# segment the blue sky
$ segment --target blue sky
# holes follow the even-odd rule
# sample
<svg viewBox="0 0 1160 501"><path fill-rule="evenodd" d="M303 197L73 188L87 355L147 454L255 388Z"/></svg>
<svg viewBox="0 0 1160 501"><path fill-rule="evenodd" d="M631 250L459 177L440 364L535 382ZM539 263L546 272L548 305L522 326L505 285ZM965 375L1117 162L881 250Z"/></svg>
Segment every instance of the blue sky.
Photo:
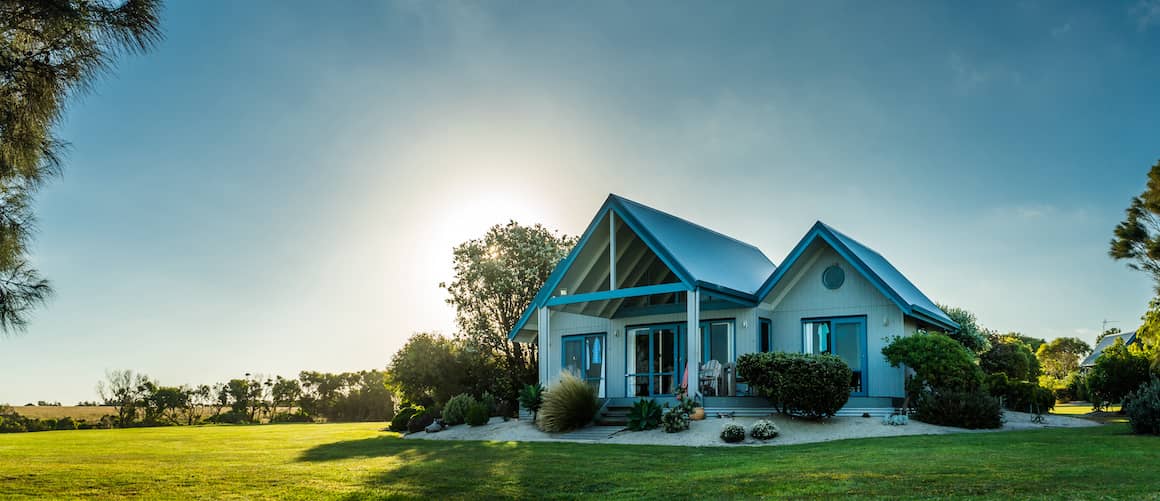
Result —
<svg viewBox="0 0 1160 501"><path fill-rule="evenodd" d="M610 191L652 205L757 245L777 264L815 220L821 219L880 251L935 300L973 309L987 327L1042 337L1077 336L1091 341L1105 318L1133 328L1152 292L1148 278L1105 257L1111 231L1160 153L1160 2L768 2L462 3L440 2L171 2L164 15L167 40L148 56L130 57L71 106L59 133L73 143L65 175L41 193L36 262L59 291L25 334L0 340L0 402L92 399L105 369L132 368L169 384L218 382L248 372L291 375L302 369L341 371L383 367L409 334L422 330L453 331L453 315L436 284L450 277L450 247L510 218L577 234Z"/></svg>

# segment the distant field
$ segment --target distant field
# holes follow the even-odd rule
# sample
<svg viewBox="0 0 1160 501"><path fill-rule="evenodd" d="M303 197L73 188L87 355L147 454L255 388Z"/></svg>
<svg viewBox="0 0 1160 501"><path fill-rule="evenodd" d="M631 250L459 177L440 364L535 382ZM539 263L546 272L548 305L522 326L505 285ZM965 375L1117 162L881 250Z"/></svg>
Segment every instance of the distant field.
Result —
<svg viewBox="0 0 1160 501"><path fill-rule="evenodd" d="M217 499L370 499L388 497L447 499L536 498L600 498L604 499L810 497L838 498L961 497L997 499L1158 499L1160 484L1160 437L1132 436L1125 425L993 433L973 433L850 440L789 446L703 448L561 443L470 442L402 440L396 434L379 431L386 423L243 425L64 431L0 435L0 497L36 499L76 498Z"/></svg>
<svg viewBox="0 0 1160 501"><path fill-rule="evenodd" d="M26 417L42 419L52 418L57 419L64 417L70 417L75 420L84 419L88 421L98 421L103 415L116 415L116 411L113 407L103 406L11 406L19 414Z"/></svg>

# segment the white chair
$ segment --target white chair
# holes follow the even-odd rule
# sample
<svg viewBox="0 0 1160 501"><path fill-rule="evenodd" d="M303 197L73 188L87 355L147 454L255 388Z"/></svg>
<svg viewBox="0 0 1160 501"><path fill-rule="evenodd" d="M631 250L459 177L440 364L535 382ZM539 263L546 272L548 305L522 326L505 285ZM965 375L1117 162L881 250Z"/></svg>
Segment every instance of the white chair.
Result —
<svg viewBox="0 0 1160 501"><path fill-rule="evenodd" d="M711 396L718 396L720 393L720 379L722 372L722 367L719 361L715 360L710 360L700 365L699 373L700 387L703 393L708 395L711 388Z"/></svg>

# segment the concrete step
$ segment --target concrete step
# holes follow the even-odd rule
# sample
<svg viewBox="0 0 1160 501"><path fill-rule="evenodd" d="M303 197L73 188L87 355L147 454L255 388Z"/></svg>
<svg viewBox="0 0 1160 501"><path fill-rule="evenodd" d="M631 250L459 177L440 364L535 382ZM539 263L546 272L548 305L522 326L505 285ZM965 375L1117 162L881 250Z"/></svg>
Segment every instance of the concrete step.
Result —
<svg viewBox="0 0 1160 501"><path fill-rule="evenodd" d="M715 418L719 415L727 415L731 414L735 417L763 417L776 414L776 410L772 408L730 407L714 407L705 409L707 418ZM859 417L864 414L868 414L872 417L879 417L887 416L893 413L895 409L891 408L884 408L876 407L872 408L850 407L844 407L835 414L838 416L851 417Z"/></svg>

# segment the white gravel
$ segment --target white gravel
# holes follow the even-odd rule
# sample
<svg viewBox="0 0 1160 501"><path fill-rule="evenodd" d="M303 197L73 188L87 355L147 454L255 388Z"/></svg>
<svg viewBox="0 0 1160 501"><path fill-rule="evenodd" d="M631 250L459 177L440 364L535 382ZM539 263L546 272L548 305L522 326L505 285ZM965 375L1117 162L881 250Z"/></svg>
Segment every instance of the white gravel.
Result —
<svg viewBox="0 0 1160 501"><path fill-rule="evenodd" d="M773 440L759 441L748 438L743 445L786 445L858 438L959 433L979 433L1048 428L1099 426L1097 422L1079 418L1055 415L1045 415L1045 424L1032 423L1032 414L1006 411L1004 415L1006 422L1002 428L994 430L972 430L932 425L912 420L906 426L891 426L882 424L881 418L837 417L821 422L798 419L777 415L769 417L780 429L780 435ZM436 433L421 432L407 435L407 439L491 441L558 441L592 443L694 446L731 446L720 440L719 433L724 424L731 422L743 425L748 430L758 418L740 417L733 419L710 418L700 421L692 421L690 430L671 434L658 429L640 432L621 431L604 440L574 439L564 434L549 434L540 431L528 421L505 421L494 417L487 425L475 427L457 425Z"/></svg>

